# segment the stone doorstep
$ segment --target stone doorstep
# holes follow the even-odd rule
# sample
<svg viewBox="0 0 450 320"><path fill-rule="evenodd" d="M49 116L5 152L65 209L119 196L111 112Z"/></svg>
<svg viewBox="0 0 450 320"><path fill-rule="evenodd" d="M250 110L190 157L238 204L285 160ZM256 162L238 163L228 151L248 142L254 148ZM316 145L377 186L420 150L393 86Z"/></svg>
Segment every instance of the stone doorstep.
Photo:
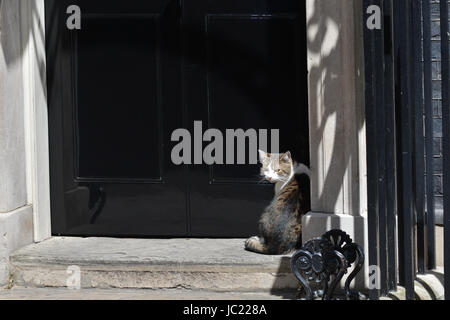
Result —
<svg viewBox="0 0 450 320"><path fill-rule="evenodd" d="M48 287L61 288L66 287L69 276L68 266L78 266L81 271L81 288L89 288L170 289L177 288L196 290L256 292L254 291L294 290L298 289L298 283L290 269L290 256L266 256L244 251L244 239L125 239L103 238L58 238L50 239L41 243L28 246L13 253L10 257L10 267L15 285L29 287Z"/></svg>
<svg viewBox="0 0 450 320"><path fill-rule="evenodd" d="M92 289L70 290L66 288L29 288L15 287L10 290L0 290L0 301L3 300L179 300L195 300L199 301L212 300L216 301L225 300L236 300L241 301L249 300L253 301L274 300L290 300L297 299L296 293L276 292L218 292L203 290L165 289L154 290L146 289Z"/></svg>
<svg viewBox="0 0 450 320"><path fill-rule="evenodd" d="M60 289L67 288L67 281L70 276L67 267L78 266L81 271L81 288L85 290L138 290L143 289L158 290L188 290L193 292L230 293L265 293L277 296L287 294L294 296L300 286L290 270L290 256L269 256L256 254L244 251L244 239L127 239L105 238L67 238L55 237L41 243L27 246L13 253L10 257L10 266L15 288L48 288ZM416 297L421 300L443 299L443 269L439 268L426 275L418 275L415 285ZM404 289L400 287L398 291L383 299L404 300Z"/></svg>

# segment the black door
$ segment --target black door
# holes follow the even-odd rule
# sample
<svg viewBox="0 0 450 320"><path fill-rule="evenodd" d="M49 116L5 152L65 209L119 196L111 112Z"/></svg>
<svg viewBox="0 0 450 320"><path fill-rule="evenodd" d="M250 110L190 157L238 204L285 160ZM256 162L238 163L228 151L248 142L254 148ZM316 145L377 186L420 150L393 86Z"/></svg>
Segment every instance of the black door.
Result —
<svg viewBox="0 0 450 320"><path fill-rule="evenodd" d="M175 165L170 156L175 143L170 140L175 129L185 128L194 134L194 121L201 121L204 129L216 128L225 133L225 129L280 129L280 150L291 150L299 161L308 163L308 123L306 85L305 13L304 2L295 0L213 0L189 0L115 1L107 0L47 1L47 34L51 163L52 221L54 234L89 236L174 236L243 237L256 233L258 217L273 195L273 186L260 182L259 165ZM67 6L77 4L82 12L81 30L69 30L66 26Z"/></svg>

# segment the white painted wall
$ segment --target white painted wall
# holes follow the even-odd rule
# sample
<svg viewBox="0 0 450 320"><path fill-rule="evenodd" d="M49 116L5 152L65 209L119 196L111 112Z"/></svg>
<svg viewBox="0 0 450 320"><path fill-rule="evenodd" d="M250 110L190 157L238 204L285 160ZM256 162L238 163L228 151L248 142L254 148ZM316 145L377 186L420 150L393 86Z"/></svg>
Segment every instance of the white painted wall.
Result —
<svg viewBox="0 0 450 320"><path fill-rule="evenodd" d="M346 0L307 0L308 77L309 97L312 212L303 218L303 242L320 236L331 229L341 229L350 235L353 240L364 248L367 256L368 243L367 230L367 190L364 82L363 12L362 1ZM357 288L367 287L368 263L357 279Z"/></svg>
<svg viewBox="0 0 450 320"><path fill-rule="evenodd" d="M0 50L0 73L1 77L0 86L0 214L14 210L27 204L26 171L26 155L25 140L24 117L24 96L23 92L22 51L20 36L19 1L15 0L2 0L0 6L0 41L1 45Z"/></svg>
<svg viewBox="0 0 450 320"><path fill-rule="evenodd" d="M9 280L8 257L11 252L32 242L42 240L50 236L48 137L45 72L44 0L0 0L0 286Z"/></svg>
<svg viewBox="0 0 450 320"><path fill-rule="evenodd" d="M362 20L362 5L360 1L348 0L307 0L308 77L310 124L310 146L312 177L312 211L317 212L339 214L361 215L367 213L366 188L364 90Z"/></svg>
<svg viewBox="0 0 450 320"><path fill-rule="evenodd" d="M21 4L20 12L22 32L21 36L23 51L23 72L24 80L23 84L25 119L25 133L27 168L27 180L28 202L33 204L34 240L39 241L45 240L51 236L50 206L50 191L48 119L45 39L45 5L44 0L20 0Z"/></svg>

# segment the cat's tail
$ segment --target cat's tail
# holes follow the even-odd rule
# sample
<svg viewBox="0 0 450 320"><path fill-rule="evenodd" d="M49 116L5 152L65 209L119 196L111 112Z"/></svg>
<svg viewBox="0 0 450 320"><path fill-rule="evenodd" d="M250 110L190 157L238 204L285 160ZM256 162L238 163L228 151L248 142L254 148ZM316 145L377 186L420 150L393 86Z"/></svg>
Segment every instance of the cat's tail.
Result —
<svg viewBox="0 0 450 320"><path fill-rule="evenodd" d="M303 175L303 174L309 177L310 179L310 170L306 165L302 164L297 164L294 169L295 174L298 175Z"/></svg>
<svg viewBox="0 0 450 320"><path fill-rule="evenodd" d="M261 237L255 236L250 238L245 241L245 249L248 251L261 254L269 254L268 249Z"/></svg>

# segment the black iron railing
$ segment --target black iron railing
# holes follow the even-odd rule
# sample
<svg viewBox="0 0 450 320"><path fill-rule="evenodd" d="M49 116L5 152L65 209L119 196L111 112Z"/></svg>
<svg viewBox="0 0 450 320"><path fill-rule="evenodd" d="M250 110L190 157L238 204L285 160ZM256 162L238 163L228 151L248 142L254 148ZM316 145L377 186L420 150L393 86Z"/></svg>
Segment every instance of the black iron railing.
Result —
<svg viewBox="0 0 450 320"><path fill-rule="evenodd" d="M445 299L450 301L450 108L450 72L449 49L449 20L448 11L449 7L447 1L441 1L440 5L441 25L441 57L442 79L442 102L443 154L444 158L443 162L444 180L443 178L444 188L444 263L445 285Z"/></svg>
<svg viewBox="0 0 450 320"><path fill-rule="evenodd" d="M450 300L450 183L449 66L448 2L424 0L364 0L364 16L369 17L368 8L374 5L381 9L383 19L381 29L367 27L364 21L366 89L366 107L367 139L369 264L379 267L380 286L371 290L370 299L376 299L396 289L398 284L406 287L406 299L414 299L414 282L416 275L436 267L434 168L433 163L433 129L432 41L431 13L438 14L436 10L439 5L440 24L442 88L442 129L444 209L444 250L445 298Z"/></svg>

